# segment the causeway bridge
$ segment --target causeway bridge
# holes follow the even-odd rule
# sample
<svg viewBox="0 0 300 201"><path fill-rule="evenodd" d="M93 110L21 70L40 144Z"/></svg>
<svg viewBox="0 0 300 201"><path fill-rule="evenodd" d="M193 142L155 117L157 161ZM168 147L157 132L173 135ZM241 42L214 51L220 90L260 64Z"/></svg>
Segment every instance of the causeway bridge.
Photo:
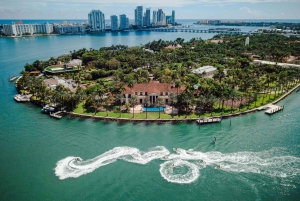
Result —
<svg viewBox="0 0 300 201"><path fill-rule="evenodd" d="M245 31L235 30L225 30L219 29L221 30L215 29L211 29L207 30L192 28L169 28L165 27L161 28L161 27L159 28L151 28L143 30L146 31L165 32L182 32L199 33L212 33L229 34L235 34L239 35L248 34L256 34L258 33Z"/></svg>

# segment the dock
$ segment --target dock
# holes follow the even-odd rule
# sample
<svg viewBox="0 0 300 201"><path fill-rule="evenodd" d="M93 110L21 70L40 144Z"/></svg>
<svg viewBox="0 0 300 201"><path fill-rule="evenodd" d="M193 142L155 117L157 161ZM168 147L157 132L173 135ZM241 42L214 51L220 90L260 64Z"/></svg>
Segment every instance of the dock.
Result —
<svg viewBox="0 0 300 201"><path fill-rule="evenodd" d="M59 115L63 113L63 111L57 111L59 112L51 113L50 111L50 116L58 119L61 119L62 117L63 116Z"/></svg>
<svg viewBox="0 0 300 201"><path fill-rule="evenodd" d="M207 124L216 123L220 123L222 120L223 119L218 117L216 118L202 118L195 121L199 124Z"/></svg>
<svg viewBox="0 0 300 201"><path fill-rule="evenodd" d="M275 113L284 109L284 106L279 106L271 104L270 104L265 107L270 108L266 110L265 113L271 115Z"/></svg>
<svg viewBox="0 0 300 201"><path fill-rule="evenodd" d="M18 78L19 77L15 76L11 78L10 77L9 81L12 82Z"/></svg>

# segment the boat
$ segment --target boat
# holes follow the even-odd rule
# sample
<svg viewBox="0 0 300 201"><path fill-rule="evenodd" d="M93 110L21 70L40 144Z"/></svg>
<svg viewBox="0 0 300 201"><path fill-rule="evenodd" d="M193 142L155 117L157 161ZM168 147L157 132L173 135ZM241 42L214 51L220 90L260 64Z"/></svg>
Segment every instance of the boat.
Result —
<svg viewBox="0 0 300 201"><path fill-rule="evenodd" d="M26 95L18 94L14 96L14 100L16 100L18 102L29 102L32 95L33 94Z"/></svg>
<svg viewBox="0 0 300 201"><path fill-rule="evenodd" d="M9 79L11 82L17 79L18 77L15 76Z"/></svg>
<svg viewBox="0 0 300 201"><path fill-rule="evenodd" d="M50 105L45 105L42 109L43 112L52 112L56 109L55 108L48 106Z"/></svg>

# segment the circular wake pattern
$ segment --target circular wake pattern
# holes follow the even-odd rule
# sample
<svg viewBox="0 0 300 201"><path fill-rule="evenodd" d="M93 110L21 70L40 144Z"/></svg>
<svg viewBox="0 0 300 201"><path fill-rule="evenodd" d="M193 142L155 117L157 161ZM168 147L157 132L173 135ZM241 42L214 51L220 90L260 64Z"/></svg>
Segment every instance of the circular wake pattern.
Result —
<svg viewBox="0 0 300 201"><path fill-rule="evenodd" d="M179 161L168 161L160 165L160 170L161 176L169 182L176 183L186 184L191 183L197 180L199 176L199 173L198 166L194 164L187 161L177 160Z"/></svg>
<svg viewBox="0 0 300 201"><path fill-rule="evenodd" d="M75 178L92 172L99 167L107 165L116 161L119 159L132 163L141 164L143 165L157 159L164 161L160 166L160 175L169 182L185 184L195 182L199 177L199 170L208 166L214 167L217 171L253 173L267 175L273 177L288 177L290 178L299 177L300 173L300 157L290 156L288 152L281 148L273 148L273 149L260 152L242 152L228 153L224 154L220 152L207 152L207 153L195 151L191 149L187 150L176 148L173 149L174 153L170 154L169 150L162 146L158 146L150 149L146 152L143 152L136 148L132 147L117 147L102 154L92 159L83 161L82 158L70 156L57 162L55 169L55 173L60 179Z"/></svg>

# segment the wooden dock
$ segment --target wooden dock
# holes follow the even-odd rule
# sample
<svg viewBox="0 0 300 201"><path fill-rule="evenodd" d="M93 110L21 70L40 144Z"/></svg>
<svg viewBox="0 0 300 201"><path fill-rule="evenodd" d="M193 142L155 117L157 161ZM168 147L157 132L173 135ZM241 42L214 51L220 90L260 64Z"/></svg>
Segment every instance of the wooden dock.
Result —
<svg viewBox="0 0 300 201"><path fill-rule="evenodd" d="M59 115L63 113L63 111L57 111L59 112L51 113L50 111L50 116L58 119L61 119L62 117L63 116Z"/></svg>
<svg viewBox="0 0 300 201"><path fill-rule="evenodd" d="M265 113L271 115L275 113L284 109L284 106L279 106L271 104L266 106L268 107L266 108L270 108L266 110Z"/></svg>
<svg viewBox="0 0 300 201"><path fill-rule="evenodd" d="M220 123L222 120L223 119L218 117L216 118L202 118L195 121L199 124L207 124L216 123Z"/></svg>

